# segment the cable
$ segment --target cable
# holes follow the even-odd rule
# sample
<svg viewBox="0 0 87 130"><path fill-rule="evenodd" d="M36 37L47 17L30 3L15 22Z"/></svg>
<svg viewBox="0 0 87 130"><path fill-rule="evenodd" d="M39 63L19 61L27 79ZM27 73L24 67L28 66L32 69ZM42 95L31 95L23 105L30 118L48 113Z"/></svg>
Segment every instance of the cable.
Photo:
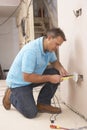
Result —
<svg viewBox="0 0 87 130"><path fill-rule="evenodd" d="M61 102L72 111L78 115L86 121L87 121L87 118L81 114L77 111L75 110L69 105L64 102Z"/></svg>
<svg viewBox="0 0 87 130"><path fill-rule="evenodd" d="M55 122L58 115L59 114L52 114L50 117L50 122L53 123Z"/></svg>
<svg viewBox="0 0 87 130"><path fill-rule="evenodd" d="M22 0L17 7L12 13L13 14L9 15L7 19L1 23L0 22L0 26L1 26L7 22L15 13L18 9L22 2Z"/></svg>
<svg viewBox="0 0 87 130"><path fill-rule="evenodd" d="M22 2L24 2L24 0L22 0L14 11L4 22L0 23L0 27L1 26L7 22L15 13L18 9ZM3 33L0 33L0 36L4 35L8 35L10 32L5 33L7 32ZM32 0L31 0L28 6L28 10L29 10L30 5L32 4ZM27 12L28 15L28 11ZM16 28L15 27L15 29L16 29Z"/></svg>
<svg viewBox="0 0 87 130"><path fill-rule="evenodd" d="M59 101L56 95L54 95L52 104L54 104L54 106L56 107L56 104L58 104L59 107L61 108L60 105ZM57 118L58 114L52 114L50 115L50 122L53 123L56 121L56 118ZM40 88L37 87L33 90L33 92L39 92L40 91ZM58 102L56 103L56 101ZM54 98L56 98L54 99ZM56 100L55 100L56 99Z"/></svg>
<svg viewBox="0 0 87 130"><path fill-rule="evenodd" d="M55 108L58 104L59 108L61 108L60 103L57 96L55 94L53 98L53 103L51 104L54 104ZM59 114L51 114L50 118L50 122L53 123L55 122L58 115ZM36 87L33 91L34 92L39 92L40 90L41 89Z"/></svg>
<svg viewBox="0 0 87 130"><path fill-rule="evenodd" d="M61 108L60 103L57 96L56 97L56 93L53 98L53 102L55 103L53 103L55 106L55 108L58 103L59 108ZM58 115L59 114L52 114L50 117L50 122L53 123L55 122ZM56 98L56 102L55 100Z"/></svg>
<svg viewBox="0 0 87 130"><path fill-rule="evenodd" d="M87 126L83 126L85 127L74 128L68 129L71 130L82 130L87 129Z"/></svg>

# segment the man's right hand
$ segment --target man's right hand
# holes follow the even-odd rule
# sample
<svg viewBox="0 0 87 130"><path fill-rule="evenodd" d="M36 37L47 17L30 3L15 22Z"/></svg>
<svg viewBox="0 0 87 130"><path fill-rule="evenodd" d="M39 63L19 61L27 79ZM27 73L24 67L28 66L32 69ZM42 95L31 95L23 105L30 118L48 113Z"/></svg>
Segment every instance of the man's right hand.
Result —
<svg viewBox="0 0 87 130"><path fill-rule="evenodd" d="M56 75L50 75L50 82L55 84L63 81L62 76L60 75L54 74Z"/></svg>

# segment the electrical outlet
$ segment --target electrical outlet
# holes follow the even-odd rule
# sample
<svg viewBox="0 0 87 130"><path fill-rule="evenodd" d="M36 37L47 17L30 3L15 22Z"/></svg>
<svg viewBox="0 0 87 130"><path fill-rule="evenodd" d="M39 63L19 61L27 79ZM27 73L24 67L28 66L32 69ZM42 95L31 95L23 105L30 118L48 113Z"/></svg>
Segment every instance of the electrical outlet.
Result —
<svg viewBox="0 0 87 130"><path fill-rule="evenodd" d="M79 9L74 11L73 9L73 11L76 17L83 15L82 14L82 8Z"/></svg>
<svg viewBox="0 0 87 130"><path fill-rule="evenodd" d="M78 79L79 81L83 81L83 75L78 75Z"/></svg>

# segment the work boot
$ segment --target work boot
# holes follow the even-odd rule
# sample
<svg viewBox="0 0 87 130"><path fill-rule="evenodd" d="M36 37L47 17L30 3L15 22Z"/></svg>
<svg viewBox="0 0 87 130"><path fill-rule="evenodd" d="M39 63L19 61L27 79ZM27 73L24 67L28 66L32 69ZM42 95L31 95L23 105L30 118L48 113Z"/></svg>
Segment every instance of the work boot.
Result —
<svg viewBox="0 0 87 130"><path fill-rule="evenodd" d="M11 93L11 89L9 88L8 87L3 98L3 102L2 100L4 108L7 110L9 110L11 108L10 97Z"/></svg>
<svg viewBox="0 0 87 130"><path fill-rule="evenodd" d="M43 113L44 112L53 114L57 114L61 113L61 108L55 107L50 105L44 104L37 103L39 104L37 104L38 112L42 112Z"/></svg>

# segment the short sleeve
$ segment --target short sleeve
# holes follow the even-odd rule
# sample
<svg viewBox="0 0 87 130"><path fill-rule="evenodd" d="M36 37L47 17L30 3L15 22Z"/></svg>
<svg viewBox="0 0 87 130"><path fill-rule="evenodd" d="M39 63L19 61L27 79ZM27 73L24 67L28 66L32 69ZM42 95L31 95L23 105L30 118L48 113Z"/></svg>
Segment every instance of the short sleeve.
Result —
<svg viewBox="0 0 87 130"><path fill-rule="evenodd" d="M50 57L50 61L51 63L57 60L56 54L53 52L52 52Z"/></svg>
<svg viewBox="0 0 87 130"><path fill-rule="evenodd" d="M22 59L22 72L29 73L33 73L35 68L36 56L34 51L32 50L28 50L24 52Z"/></svg>

